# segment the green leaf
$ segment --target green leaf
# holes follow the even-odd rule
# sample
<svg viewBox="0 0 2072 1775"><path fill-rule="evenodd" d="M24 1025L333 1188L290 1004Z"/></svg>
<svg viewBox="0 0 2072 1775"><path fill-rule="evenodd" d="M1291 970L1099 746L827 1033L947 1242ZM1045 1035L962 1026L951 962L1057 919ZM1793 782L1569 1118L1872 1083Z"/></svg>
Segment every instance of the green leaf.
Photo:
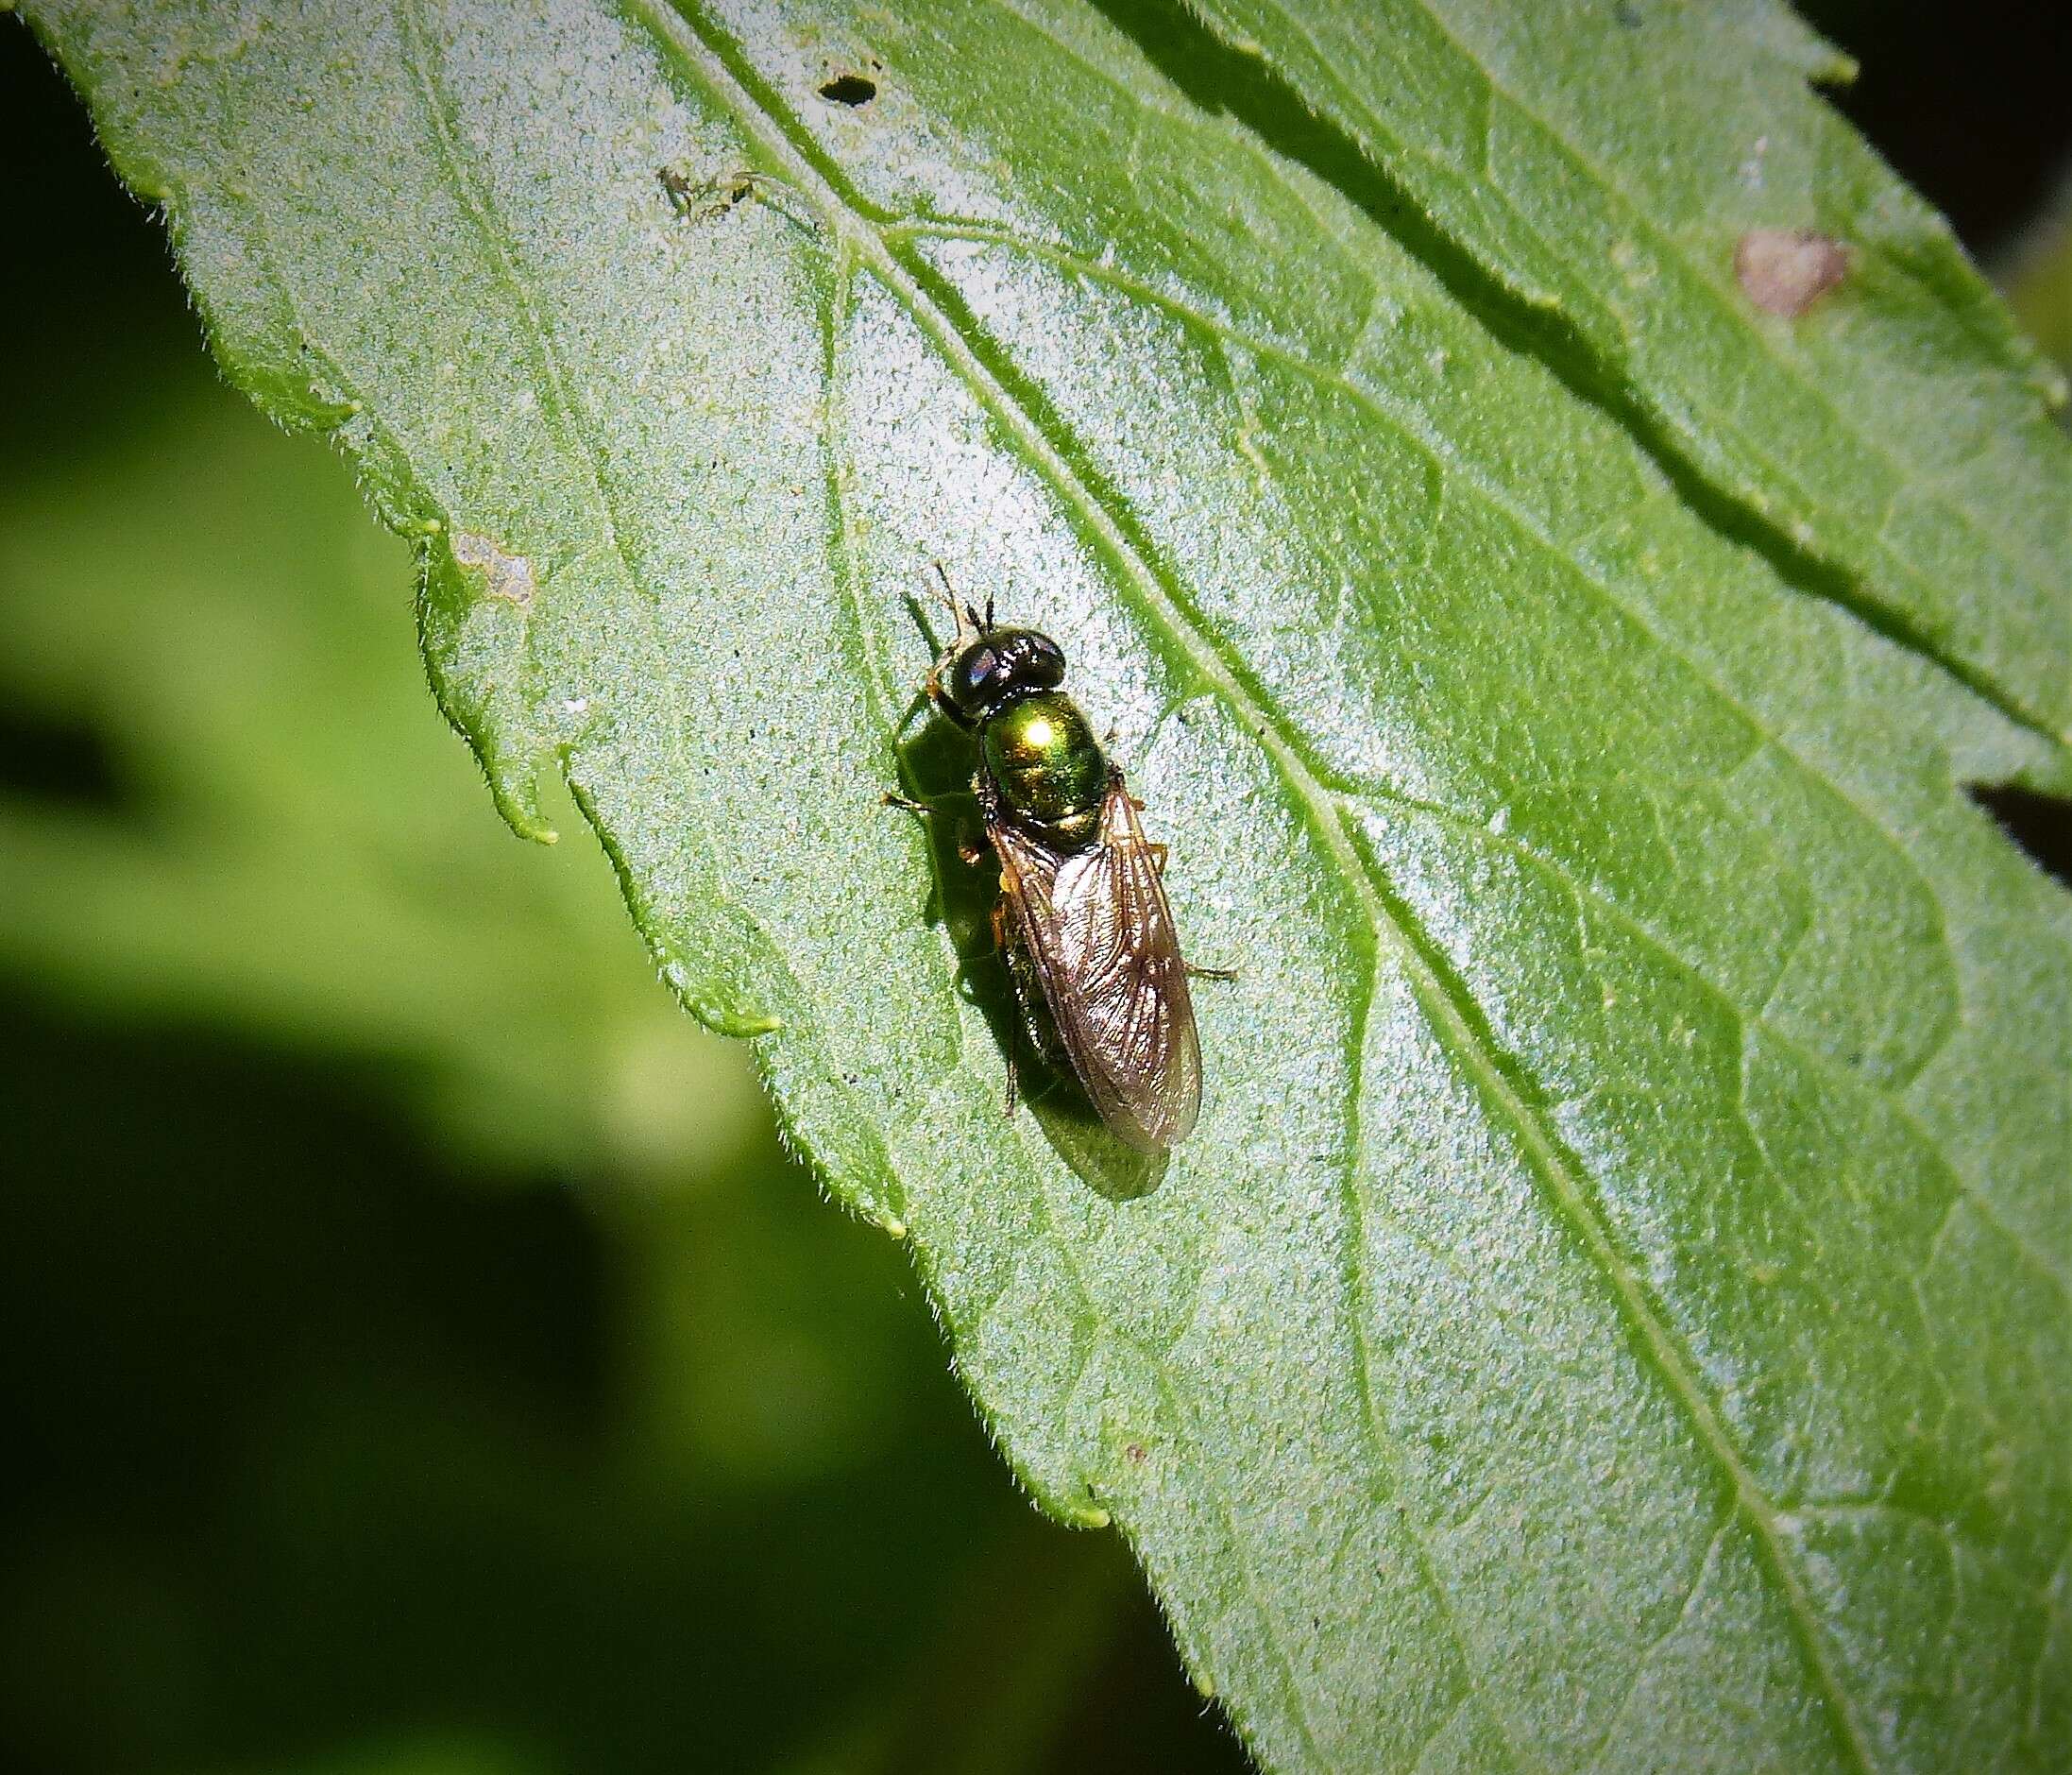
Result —
<svg viewBox="0 0 2072 1775"><path fill-rule="evenodd" d="M315 444L290 450L192 365L134 377L118 442L77 461L59 452L0 485L0 694L21 721L93 734L109 758L112 805L0 794L0 955L10 974L129 1016L216 1019L297 1048L371 1059L440 1131L514 1169L671 1175L688 1151L706 1164L761 1126L761 1104L737 1056L678 1015L655 983L586 833L549 856L513 846L483 802L466 754L425 698L422 674L408 651L407 551L379 531Z"/></svg>
<svg viewBox="0 0 2072 1775"><path fill-rule="evenodd" d="M2060 368L2072 368L2072 172L2067 172L2040 213L2028 224L1996 265L1997 280L2016 317L2040 348ZM2064 424L2069 416L2061 408L2059 419Z"/></svg>
<svg viewBox="0 0 2072 1775"><path fill-rule="evenodd" d="M1802 591L1834 600L1968 683L2010 715L2063 741L2072 732L2072 607L2064 581L2065 499L2039 394L2063 407L2065 379L2029 344L1965 259L1945 220L1899 181L1805 82L1853 80L1855 65L1772 0L1686 7L1641 0L1557 9L1482 0L1387 0L1355 9L1331 0L1191 0L1220 35L1353 142L1381 177L1384 204L1419 217L1410 231L1493 328L1525 332L1578 393L1630 427L1711 521L1766 554ZM1843 247L1845 293L1793 319L1764 312L1736 277L1744 235L1807 230Z"/></svg>
<svg viewBox="0 0 2072 1775"><path fill-rule="evenodd" d="M2044 1766L2069 1732L2072 908L1966 798L1968 781L2065 784L2067 454L2001 316L1952 250L1906 247L1920 210L1796 86L1815 60L1784 14L1750 7L1721 26L1747 93L1684 39L1612 60L1597 25L1550 43L1409 21L1359 35L1332 12L1255 22L1245 53L1134 6L309 6L242 13L80 1L35 8L126 179L160 202L226 369L283 421L328 429L423 556L422 634L435 686L520 829L540 828L539 776L563 776L612 851L637 920L688 1005L746 1034L789 1125L845 1203L909 1234L980 1410L1046 1509L1129 1534L1196 1670L1268 1766ZM957 780L940 732L900 750L899 720L929 655L909 605L936 558L966 592L1053 631L1150 813L1193 954L1241 973L1201 996L1210 1084L1201 1129L1148 1195L1113 1190L1048 1118L1001 1119L1004 1012L978 887L876 795L895 779ZM1731 243L1751 225L1818 226L1847 243L1849 276L1793 320L1736 308ZM1765 166L1833 206L1694 216L1749 109L1766 118ZM1603 326L1585 309L1609 213L1637 289ZM1519 121L1573 88L1621 150ZM1406 117L1489 145L1447 187Z"/></svg>

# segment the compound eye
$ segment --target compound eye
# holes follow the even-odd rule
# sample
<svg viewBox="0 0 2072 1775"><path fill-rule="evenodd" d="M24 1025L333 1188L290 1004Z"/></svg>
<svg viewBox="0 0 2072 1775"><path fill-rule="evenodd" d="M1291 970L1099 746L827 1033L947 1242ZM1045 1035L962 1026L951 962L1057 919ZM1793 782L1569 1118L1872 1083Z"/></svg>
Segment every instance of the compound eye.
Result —
<svg viewBox="0 0 2072 1775"><path fill-rule="evenodd" d="M1001 661L994 646L982 644L966 650L959 658L951 674L951 696L958 706L968 713L977 713L989 699Z"/></svg>

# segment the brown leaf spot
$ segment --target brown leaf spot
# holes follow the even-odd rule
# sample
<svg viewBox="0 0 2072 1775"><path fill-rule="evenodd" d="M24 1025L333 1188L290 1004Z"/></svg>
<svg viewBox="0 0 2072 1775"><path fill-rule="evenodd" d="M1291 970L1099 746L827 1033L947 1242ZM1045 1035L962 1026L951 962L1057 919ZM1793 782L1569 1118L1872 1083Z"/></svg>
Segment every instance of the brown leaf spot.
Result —
<svg viewBox="0 0 2072 1775"><path fill-rule="evenodd" d="M1843 243L1810 230L1753 230L1741 236L1735 253L1735 272L1745 294L1759 309L1790 319L1804 314L1819 298L1843 281L1849 269L1849 250Z"/></svg>

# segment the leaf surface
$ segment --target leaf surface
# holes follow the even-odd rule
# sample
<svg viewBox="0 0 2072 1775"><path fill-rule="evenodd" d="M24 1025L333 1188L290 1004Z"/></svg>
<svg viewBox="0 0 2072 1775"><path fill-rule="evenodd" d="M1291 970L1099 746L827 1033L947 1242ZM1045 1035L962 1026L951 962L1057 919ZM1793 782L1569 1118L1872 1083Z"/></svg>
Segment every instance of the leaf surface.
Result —
<svg viewBox="0 0 2072 1775"><path fill-rule="evenodd" d="M909 1234L980 1410L1045 1507L1129 1535L1194 1668L1270 1767L2043 1766L2066 1735L2072 913L1962 792L1968 780L2064 781L2065 538L2007 502L2072 495L2066 450L1963 265L1837 289L1781 343L1720 284L1658 299L1690 335L1624 359L1625 398L1507 316L1465 221L1403 221L1413 149L1360 121L1381 72L1341 49L1320 125L1238 57L1163 12L1065 5L356 6L144 8L76 2L35 9L127 179L162 202L221 361L275 415L334 434L390 521L421 539L426 657L514 825L540 828L539 773L562 774L612 851L637 920L686 1003L756 1047L786 1121L846 1203ZM1193 956L1240 972L1199 995L1209 1084L1201 1127L1151 1193L1126 1199L1044 1118L1004 1120L1001 983L982 960L984 893L877 794L898 779L952 788L968 762L899 723L929 654L909 605L938 558L963 591L1052 632L1174 861L1167 880ZM1773 385L1811 402L1850 305L1911 324L1925 386L1904 409L1846 394L1849 427L1780 424L1743 452L1733 401ZM1505 185L1571 271L1589 230L1562 201L1654 208L1595 166L1555 179L1527 156ZM1851 463L1910 459L1929 408L1960 416L2016 468L1863 482ZM1769 153L1819 171L1843 137L1794 95ZM1644 96L1671 77L1658 58L1624 77ZM1494 91L1500 57L1451 37Z"/></svg>
<svg viewBox="0 0 2072 1775"><path fill-rule="evenodd" d="M1855 65L1772 0L1684 7L1635 0L1599 6L1519 6L1504 0L1393 0L1356 9L1326 0L1197 0L1217 33L1357 146L1384 181L1378 193L1493 328L1529 338L1580 395L1625 422L1711 521L1766 554L1802 591L1833 599L1961 677L2012 716L2063 741L2072 730L2072 602L2064 595L2064 503L2039 392L2062 408L2065 380L2025 339L1967 262L1944 217L1905 186L1806 82L1853 80ZM1842 247L1846 295L1790 320L1763 311L1738 280L1738 245L1751 232L1805 230Z"/></svg>

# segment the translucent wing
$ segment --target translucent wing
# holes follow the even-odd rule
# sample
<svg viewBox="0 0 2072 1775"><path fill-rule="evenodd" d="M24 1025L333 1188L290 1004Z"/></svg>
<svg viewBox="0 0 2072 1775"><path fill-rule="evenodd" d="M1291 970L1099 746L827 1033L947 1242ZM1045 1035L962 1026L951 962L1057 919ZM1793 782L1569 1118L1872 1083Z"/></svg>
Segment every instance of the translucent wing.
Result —
<svg viewBox="0 0 2072 1775"><path fill-rule="evenodd" d="M1068 1057L1094 1105L1112 1133L1137 1150L1160 1153L1192 1131L1200 1106L1201 1065L1185 969L1157 861L1118 774L1104 798L1097 842L1082 850L1060 855L1004 821L989 821L988 834L1000 860L1002 891Z"/></svg>

